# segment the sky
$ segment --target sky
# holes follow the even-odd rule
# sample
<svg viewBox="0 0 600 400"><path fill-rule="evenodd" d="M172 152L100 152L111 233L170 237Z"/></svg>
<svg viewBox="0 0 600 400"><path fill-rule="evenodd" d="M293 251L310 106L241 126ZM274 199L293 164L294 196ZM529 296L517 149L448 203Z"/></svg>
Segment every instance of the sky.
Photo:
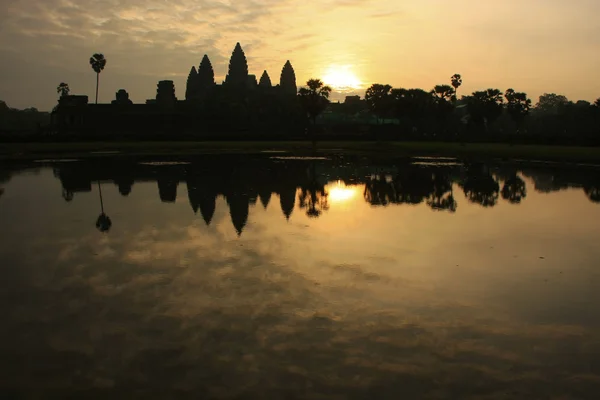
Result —
<svg viewBox="0 0 600 400"><path fill-rule="evenodd" d="M527 92L534 101L545 92L564 94L570 99L592 101L600 96L600 4L599 0L504 0L495 2L475 0L224 0L0 0L0 99L15 108L33 107L49 111L57 102L56 86L61 82L68 82L72 94L94 95L96 78L87 60L94 53L104 53L108 63L100 78L100 102L110 102L120 88L126 89L135 103L155 97L157 81L167 79L174 80L178 99L185 98L185 81L192 65L198 66L204 54L209 54L219 84L225 76L229 58L236 42L240 42L248 60L250 73L259 76L267 70L274 84L278 82L282 66L289 59L294 67L299 86L308 79L329 77L337 86L346 79L360 95L371 83L386 83L396 87L431 89L434 85L449 83L450 76L460 72L464 82L458 95L492 87ZM334 87L334 99L343 98L345 89Z"/></svg>

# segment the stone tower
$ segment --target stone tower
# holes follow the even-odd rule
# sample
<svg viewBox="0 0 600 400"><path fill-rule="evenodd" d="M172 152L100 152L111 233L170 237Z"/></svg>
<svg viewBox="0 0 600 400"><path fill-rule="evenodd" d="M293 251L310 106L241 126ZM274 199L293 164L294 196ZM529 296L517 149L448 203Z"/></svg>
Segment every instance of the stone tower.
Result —
<svg viewBox="0 0 600 400"><path fill-rule="evenodd" d="M284 93L292 95L296 95L297 93L296 78L294 70L289 60L288 60L283 67L280 79L280 86Z"/></svg>
<svg viewBox="0 0 600 400"><path fill-rule="evenodd" d="M192 67L189 74L187 79L186 88L185 99L188 100L195 98L197 94L197 87L198 75L195 67L193 65Z"/></svg>
<svg viewBox="0 0 600 400"><path fill-rule="evenodd" d="M209 57L205 54L199 66L198 71L198 84L200 88L205 90L215 85L214 75L214 71Z"/></svg>
<svg viewBox="0 0 600 400"><path fill-rule="evenodd" d="M244 53L239 42L238 42L235 47L232 54L229 65L229 70L228 74L226 78L226 83L231 85L238 86L242 86L247 84L248 78L248 67L246 58Z"/></svg>
<svg viewBox="0 0 600 400"><path fill-rule="evenodd" d="M157 89L156 102L161 105L166 106L174 106L177 99L175 96L175 89L174 84L172 80L164 80L158 82Z"/></svg>
<svg viewBox="0 0 600 400"><path fill-rule="evenodd" d="M259 82L259 86L262 87L272 87L271 79L270 78L266 70L265 70L262 75Z"/></svg>

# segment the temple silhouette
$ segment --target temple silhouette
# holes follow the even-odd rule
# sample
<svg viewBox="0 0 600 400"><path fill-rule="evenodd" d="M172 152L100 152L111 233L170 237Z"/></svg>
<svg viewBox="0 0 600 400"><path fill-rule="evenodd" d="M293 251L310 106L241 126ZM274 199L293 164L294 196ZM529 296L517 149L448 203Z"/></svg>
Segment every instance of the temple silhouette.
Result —
<svg viewBox="0 0 600 400"><path fill-rule="evenodd" d="M447 165L431 165L415 163L405 159L399 159L390 164L380 165L361 164L357 160L350 169L345 163L338 164L327 160L281 160L274 158L255 156L236 157L204 155L181 163L157 164L132 161L106 160L92 160L56 165L54 171L62 186L62 195L65 201L73 201L77 193L90 192L95 184L115 184L121 196L129 196L136 182L156 182L159 200L164 203L175 203L181 182L185 184L192 213L202 218L206 225L211 225L216 210L218 197L224 199L234 228L240 236L249 221L251 207L278 207L287 221L298 211L316 219L329 209L327 183L340 180L348 185L363 184L363 200L374 207L426 204L432 211L455 213L458 207L456 192L461 191L470 203L485 207L495 207L501 200L515 205L527 200L527 187L522 175L531 179L537 192L549 192L572 188L582 189L590 201L600 203L600 175L596 172L582 175L581 171L535 167L517 169L513 166L493 165L477 162ZM279 204L272 205L272 195L279 197Z"/></svg>
<svg viewBox="0 0 600 400"><path fill-rule="evenodd" d="M286 61L281 71L279 84L273 85L268 72L263 71L258 81L255 74L250 74L246 57L241 45L237 43L231 56L227 75L221 84L216 83L213 67L208 55L204 55L198 67L192 65L187 79L184 100L179 100L173 80L162 80L158 82L155 98L146 100L145 104L134 104L129 98L129 93L124 89L119 89L110 103L91 104L87 96L75 95L62 96L52 113L52 124L60 133L89 133L100 132L106 135L125 133L199 134L223 131L267 130L271 132L302 129L303 116L295 100L297 92L296 76L290 60Z"/></svg>

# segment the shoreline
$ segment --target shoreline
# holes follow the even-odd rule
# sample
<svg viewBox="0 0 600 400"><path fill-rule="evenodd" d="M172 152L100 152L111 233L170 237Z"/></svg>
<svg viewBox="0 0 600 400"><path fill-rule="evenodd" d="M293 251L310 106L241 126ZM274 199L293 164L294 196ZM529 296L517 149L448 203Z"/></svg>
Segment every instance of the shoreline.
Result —
<svg viewBox="0 0 600 400"><path fill-rule="evenodd" d="M281 152L302 155L317 154L341 154L410 157L434 157L477 158L557 162L600 163L600 147L551 146L543 145L517 145L486 143L406 142L326 141L318 142L315 150L311 141L204 141L149 141L147 142L52 142L0 143L0 161L31 161L40 159L85 158L115 156L179 156L205 154L274 154Z"/></svg>

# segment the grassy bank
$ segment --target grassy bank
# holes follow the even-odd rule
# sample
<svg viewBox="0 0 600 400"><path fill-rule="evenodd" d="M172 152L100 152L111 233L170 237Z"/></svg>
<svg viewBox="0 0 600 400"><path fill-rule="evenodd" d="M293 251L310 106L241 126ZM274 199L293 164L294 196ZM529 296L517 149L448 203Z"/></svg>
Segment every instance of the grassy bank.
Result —
<svg viewBox="0 0 600 400"><path fill-rule="evenodd" d="M0 159L28 160L43 158L75 158L105 156L111 153L142 156L154 155L158 156L221 153L257 153L267 151L282 151L300 154L309 154L313 152L312 143L308 142L177 142L78 142L56 143L10 143L0 144ZM471 157L578 162L600 163L600 148L524 145L488 144L484 143L466 144L435 142L379 142L338 141L334 142L317 142L317 153L342 153L405 156L426 156Z"/></svg>

